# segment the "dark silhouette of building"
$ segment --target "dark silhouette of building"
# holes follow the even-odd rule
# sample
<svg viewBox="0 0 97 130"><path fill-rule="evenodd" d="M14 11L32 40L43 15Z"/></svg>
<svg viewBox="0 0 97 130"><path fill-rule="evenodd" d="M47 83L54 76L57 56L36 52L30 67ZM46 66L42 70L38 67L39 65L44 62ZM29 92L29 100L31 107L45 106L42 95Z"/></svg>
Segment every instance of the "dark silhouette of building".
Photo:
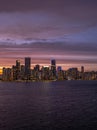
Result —
<svg viewBox="0 0 97 130"><path fill-rule="evenodd" d="M16 60L16 80L20 79L20 73L21 69L20 62L19 60Z"/></svg>
<svg viewBox="0 0 97 130"><path fill-rule="evenodd" d="M25 60L25 77L28 79L30 79L31 73L31 58L30 57L26 57Z"/></svg>
<svg viewBox="0 0 97 130"><path fill-rule="evenodd" d="M25 66L23 65L21 65L21 79L26 79L24 78L25 76Z"/></svg>
<svg viewBox="0 0 97 130"><path fill-rule="evenodd" d="M81 66L81 79L84 80L85 78L84 70L84 66Z"/></svg>
<svg viewBox="0 0 97 130"><path fill-rule="evenodd" d="M81 73L84 73L84 66L81 66Z"/></svg>
<svg viewBox="0 0 97 130"><path fill-rule="evenodd" d="M51 68L52 76L55 77L56 77L56 60L54 59L52 60L51 61Z"/></svg>
<svg viewBox="0 0 97 130"><path fill-rule="evenodd" d="M39 72L40 70L40 65L37 64L34 68L35 71Z"/></svg>
<svg viewBox="0 0 97 130"><path fill-rule="evenodd" d="M68 75L67 73L68 77L68 79L73 79L74 80L78 79L78 68L69 68L67 71Z"/></svg>
<svg viewBox="0 0 97 130"><path fill-rule="evenodd" d="M50 71L48 66L43 66L41 69L41 75L43 80L49 80L50 78L50 74L49 76Z"/></svg>
<svg viewBox="0 0 97 130"><path fill-rule="evenodd" d="M20 69L20 61L18 60L16 60L16 68L19 69Z"/></svg>
<svg viewBox="0 0 97 130"><path fill-rule="evenodd" d="M62 71L62 67L60 66L58 66L57 69L57 71Z"/></svg>

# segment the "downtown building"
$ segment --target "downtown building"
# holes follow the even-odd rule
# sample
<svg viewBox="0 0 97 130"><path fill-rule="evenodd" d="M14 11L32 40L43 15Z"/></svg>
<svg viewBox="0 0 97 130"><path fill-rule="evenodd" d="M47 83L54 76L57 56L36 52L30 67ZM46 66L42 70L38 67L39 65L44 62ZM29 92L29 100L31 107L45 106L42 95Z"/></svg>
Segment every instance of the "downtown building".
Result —
<svg viewBox="0 0 97 130"><path fill-rule="evenodd" d="M53 78L51 79L56 79L56 61L57 60L53 59L51 61L51 75L49 75Z"/></svg>
<svg viewBox="0 0 97 130"><path fill-rule="evenodd" d="M3 67L3 71L2 78L3 81L12 81L13 79L13 72L12 68L7 68Z"/></svg>
<svg viewBox="0 0 97 130"><path fill-rule="evenodd" d="M31 58L29 57L25 57L25 79L30 80L31 74Z"/></svg>

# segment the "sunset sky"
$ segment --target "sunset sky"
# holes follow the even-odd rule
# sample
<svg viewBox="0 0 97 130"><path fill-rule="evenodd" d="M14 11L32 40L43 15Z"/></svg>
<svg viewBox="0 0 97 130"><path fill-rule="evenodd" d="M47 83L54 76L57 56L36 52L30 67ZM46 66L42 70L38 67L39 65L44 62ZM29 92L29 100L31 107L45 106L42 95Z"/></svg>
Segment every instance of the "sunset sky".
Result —
<svg viewBox="0 0 97 130"><path fill-rule="evenodd" d="M10 66L15 63L15 59L20 59L22 64L23 63L24 59L24 57L28 57L28 56L32 58L32 65L35 64L49 64L52 58L56 59L58 65L62 65L63 67L70 66L77 66L86 65L89 67L91 66L92 70L97 68L97 0L0 0L0 66Z"/></svg>

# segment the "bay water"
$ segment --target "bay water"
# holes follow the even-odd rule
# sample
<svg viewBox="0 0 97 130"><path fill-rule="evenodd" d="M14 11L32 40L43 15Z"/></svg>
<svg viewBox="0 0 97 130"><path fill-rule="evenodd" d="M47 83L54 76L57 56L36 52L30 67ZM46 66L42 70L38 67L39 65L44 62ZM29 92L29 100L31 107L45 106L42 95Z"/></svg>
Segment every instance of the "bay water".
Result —
<svg viewBox="0 0 97 130"><path fill-rule="evenodd" d="M97 81L57 81L53 82L4 82L0 82L0 130L97 130Z"/></svg>

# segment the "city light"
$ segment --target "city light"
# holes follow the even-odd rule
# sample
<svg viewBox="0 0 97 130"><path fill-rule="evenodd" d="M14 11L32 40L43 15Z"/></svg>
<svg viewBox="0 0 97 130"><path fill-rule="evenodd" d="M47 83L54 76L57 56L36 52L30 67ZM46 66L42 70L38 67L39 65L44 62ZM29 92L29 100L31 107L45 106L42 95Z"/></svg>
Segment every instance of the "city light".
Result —
<svg viewBox="0 0 97 130"><path fill-rule="evenodd" d="M48 81L65 80L97 80L97 72L95 71L85 71L85 66L71 67L66 70L66 69L64 70L61 65L59 67L57 64L55 59L53 59L49 62L51 62L50 65L43 65L43 66L38 64L34 65L32 69L31 60L31 58L29 57L25 57L24 61L24 65L23 63L22 65L20 60L16 60L16 64L11 67L1 67L0 70L0 75L1 73L0 79L3 81L43 81L48 80Z"/></svg>

